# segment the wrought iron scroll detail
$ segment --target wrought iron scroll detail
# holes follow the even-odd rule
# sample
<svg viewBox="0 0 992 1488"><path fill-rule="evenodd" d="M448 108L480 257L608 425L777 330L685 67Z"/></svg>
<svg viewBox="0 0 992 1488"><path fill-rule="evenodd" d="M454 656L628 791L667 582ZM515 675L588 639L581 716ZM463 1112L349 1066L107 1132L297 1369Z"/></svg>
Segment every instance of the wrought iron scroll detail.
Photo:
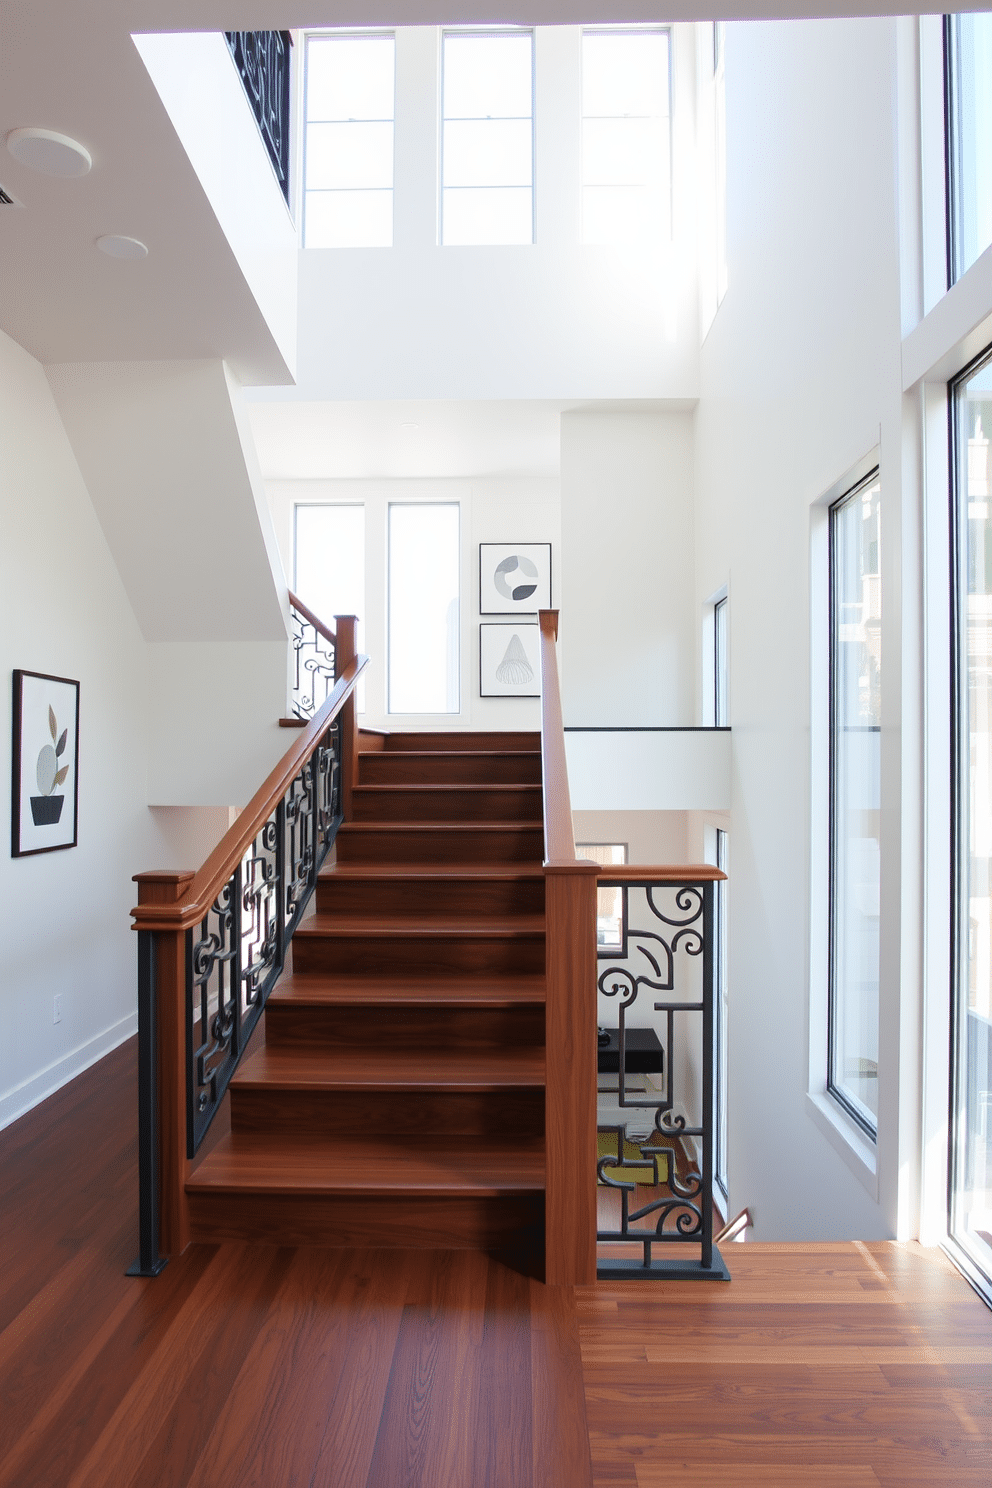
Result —
<svg viewBox="0 0 992 1488"><path fill-rule="evenodd" d="M630 1244L633 1259L600 1263L599 1276L633 1275L728 1274L713 1246L712 1165L713 1119L713 883L661 884L648 881L613 884L600 879L601 888L620 888L625 896L624 921L627 927L622 950L600 952L609 962L597 977L599 994L616 1001L619 1053L617 1101L620 1110L651 1112L654 1131L647 1140L634 1143L638 1156L625 1155L626 1123L599 1129L611 1133L616 1142L615 1153L597 1159L599 1186L618 1193L609 1208L616 1224L597 1231L598 1242ZM627 1030L633 1008L639 1024L652 1023L661 1043L663 1068L660 1090L633 1090L627 1068ZM658 1260L670 1247L689 1244L699 1248L700 1262ZM685 1102L689 1088L701 1119L694 1125L676 1107L676 1098ZM656 1196L637 1206L637 1176L647 1173ZM695 1062L687 1055L693 1029L701 1031ZM688 1164L684 1139L693 1139L696 1153Z"/></svg>
<svg viewBox="0 0 992 1488"><path fill-rule="evenodd" d="M246 850L242 859L195 931L186 934L187 1151L194 1156L216 1112L285 961L286 947L305 909L341 821L339 723L332 722Z"/></svg>
<svg viewBox="0 0 992 1488"><path fill-rule="evenodd" d="M293 630L292 644L294 661L293 710L297 717L308 720L323 705L335 682L335 647L294 605L290 611Z"/></svg>
<svg viewBox="0 0 992 1488"><path fill-rule="evenodd" d="M291 39L289 31L234 31L225 33L228 46L284 197L289 201L289 160L290 56Z"/></svg>

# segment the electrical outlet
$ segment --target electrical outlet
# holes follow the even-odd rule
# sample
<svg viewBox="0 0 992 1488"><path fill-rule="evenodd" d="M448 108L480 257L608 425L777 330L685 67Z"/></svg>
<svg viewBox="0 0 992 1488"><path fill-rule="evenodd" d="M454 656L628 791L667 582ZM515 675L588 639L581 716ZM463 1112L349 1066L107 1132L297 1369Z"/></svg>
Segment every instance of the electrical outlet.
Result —
<svg viewBox="0 0 992 1488"><path fill-rule="evenodd" d="M61 1021L62 1011L62 995L58 994L54 996L53 1007L53 1023L57 1024Z"/></svg>

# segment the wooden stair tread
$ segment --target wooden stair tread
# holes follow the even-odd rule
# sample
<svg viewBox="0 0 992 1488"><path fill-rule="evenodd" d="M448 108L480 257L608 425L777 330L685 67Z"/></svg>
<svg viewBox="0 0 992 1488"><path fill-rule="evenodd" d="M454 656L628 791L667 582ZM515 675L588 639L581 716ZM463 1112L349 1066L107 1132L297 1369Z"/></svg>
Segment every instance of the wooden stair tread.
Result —
<svg viewBox="0 0 992 1488"><path fill-rule="evenodd" d="M419 864L402 862L362 863L343 862L327 865L321 869L319 876L321 880L345 879L363 881L379 879L398 879L414 881L435 880L440 882L482 880L515 881L527 879L544 879L543 863L485 863Z"/></svg>
<svg viewBox="0 0 992 1488"><path fill-rule="evenodd" d="M362 936L372 940L395 938L437 939L450 937L467 938L505 938L544 937L546 920L543 915L462 916L443 919L426 919L421 915L379 917L318 911L301 922L295 933L295 939L302 940L310 938L327 939Z"/></svg>
<svg viewBox="0 0 992 1488"><path fill-rule="evenodd" d="M439 1050L351 1047L312 1048L275 1044L265 1046L244 1060L230 1082L232 1090L282 1089L324 1091L338 1090L363 1091L403 1090L416 1091L497 1091L524 1086L541 1087L544 1083L544 1049L532 1045L493 1050L462 1049Z"/></svg>
<svg viewBox="0 0 992 1488"><path fill-rule="evenodd" d="M431 760L446 760L454 758L479 759L494 758L524 758L530 760L540 757L540 748L528 749L518 748L506 751L494 749L460 750L409 750L403 749L374 751L379 757L394 758L401 758L405 761L418 759Z"/></svg>
<svg viewBox="0 0 992 1488"><path fill-rule="evenodd" d="M521 1138L511 1142L490 1138L437 1135L426 1142L423 1136L350 1137L334 1140L287 1135L227 1133L189 1177L185 1189L192 1194L223 1190L261 1194L348 1195L366 1193L431 1196L457 1194L497 1197L508 1193L539 1192L544 1188L544 1160L541 1140Z"/></svg>
<svg viewBox="0 0 992 1488"><path fill-rule="evenodd" d="M338 974L314 972L284 975L270 995L267 1005L343 1006L510 1007L518 1005L543 1005L545 998L545 978L539 975L473 976L458 974L448 978L432 977Z"/></svg>
<svg viewBox="0 0 992 1488"><path fill-rule="evenodd" d="M339 835L345 833L398 832L421 833L429 831L457 833L462 832L475 832L496 833L501 832L542 831L542 822L538 819L508 819L488 820L472 819L474 820L414 822L404 821L346 821L339 827Z"/></svg>
<svg viewBox="0 0 992 1488"><path fill-rule="evenodd" d="M404 793L434 795L441 791L447 794L468 793L515 793L526 792L534 794L542 794L543 788L540 783L494 782L446 782L428 783L418 782L404 783L389 783L357 784L353 786L353 794L397 794Z"/></svg>

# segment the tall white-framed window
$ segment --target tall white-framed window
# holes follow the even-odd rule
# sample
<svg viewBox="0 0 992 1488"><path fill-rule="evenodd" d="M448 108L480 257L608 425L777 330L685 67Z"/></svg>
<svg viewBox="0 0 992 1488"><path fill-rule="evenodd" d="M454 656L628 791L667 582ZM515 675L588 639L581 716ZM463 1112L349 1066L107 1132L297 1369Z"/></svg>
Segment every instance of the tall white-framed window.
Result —
<svg viewBox="0 0 992 1488"><path fill-rule="evenodd" d="M393 241L395 38L392 33L361 34L340 32L307 35L305 66L304 211L304 248L361 247L390 247Z"/></svg>
<svg viewBox="0 0 992 1488"><path fill-rule="evenodd" d="M951 385L952 502L951 687L954 751L952 763L952 986L950 1032L950 1107L948 1157L948 1231L955 1258L992 1302L992 504L992 461L989 433L992 429L992 351L991 347Z"/></svg>
<svg viewBox="0 0 992 1488"><path fill-rule="evenodd" d="M947 284L954 283L992 243L992 15L985 13L945 15L944 20L944 46L947 218Z"/></svg>
<svg viewBox="0 0 992 1488"><path fill-rule="evenodd" d="M390 714L454 714L460 712L460 589L461 585L460 510L458 502L390 502L388 506L387 657L388 695L387 709Z"/></svg>
<svg viewBox="0 0 992 1488"><path fill-rule="evenodd" d="M585 29L582 36L582 238L588 244L632 244L656 241L671 235L671 36L668 28L629 27Z"/></svg>
<svg viewBox="0 0 992 1488"><path fill-rule="evenodd" d="M440 241L444 246L526 245L534 242L534 32L508 28L483 31L446 31L442 33L442 91Z"/></svg>
<svg viewBox="0 0 992 1488"><path fill-rule="evenodd" d="M829 507L829 894L827 1091L871 1140L876 1138L878 1111L881 680L880 481L877 467Z"/></svg>
<svg viewBox="0 0 992 1488"><path fill-rule="evenodd" d="M360 654L364 649L366 614L366 539L365 506L360 503L297 503L293 509L294 592L320 619L333 628L335 616L353 614L358 617L356 644ZM365 712L365 682L363 677L357 687L358 712Z"/></svg>

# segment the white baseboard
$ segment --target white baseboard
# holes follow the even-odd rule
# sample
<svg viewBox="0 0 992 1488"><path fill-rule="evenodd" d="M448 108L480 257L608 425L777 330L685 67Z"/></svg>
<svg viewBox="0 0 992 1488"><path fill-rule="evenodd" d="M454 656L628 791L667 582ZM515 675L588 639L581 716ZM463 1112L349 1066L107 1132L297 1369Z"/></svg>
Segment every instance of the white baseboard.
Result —
<svg viewBox="0 0 992 1488"><path fill-rule="evenodd" d="M135 1010L64 1057L0 1097L0 1130L14 1122L137 1032L137 1011Z"/></svg>

